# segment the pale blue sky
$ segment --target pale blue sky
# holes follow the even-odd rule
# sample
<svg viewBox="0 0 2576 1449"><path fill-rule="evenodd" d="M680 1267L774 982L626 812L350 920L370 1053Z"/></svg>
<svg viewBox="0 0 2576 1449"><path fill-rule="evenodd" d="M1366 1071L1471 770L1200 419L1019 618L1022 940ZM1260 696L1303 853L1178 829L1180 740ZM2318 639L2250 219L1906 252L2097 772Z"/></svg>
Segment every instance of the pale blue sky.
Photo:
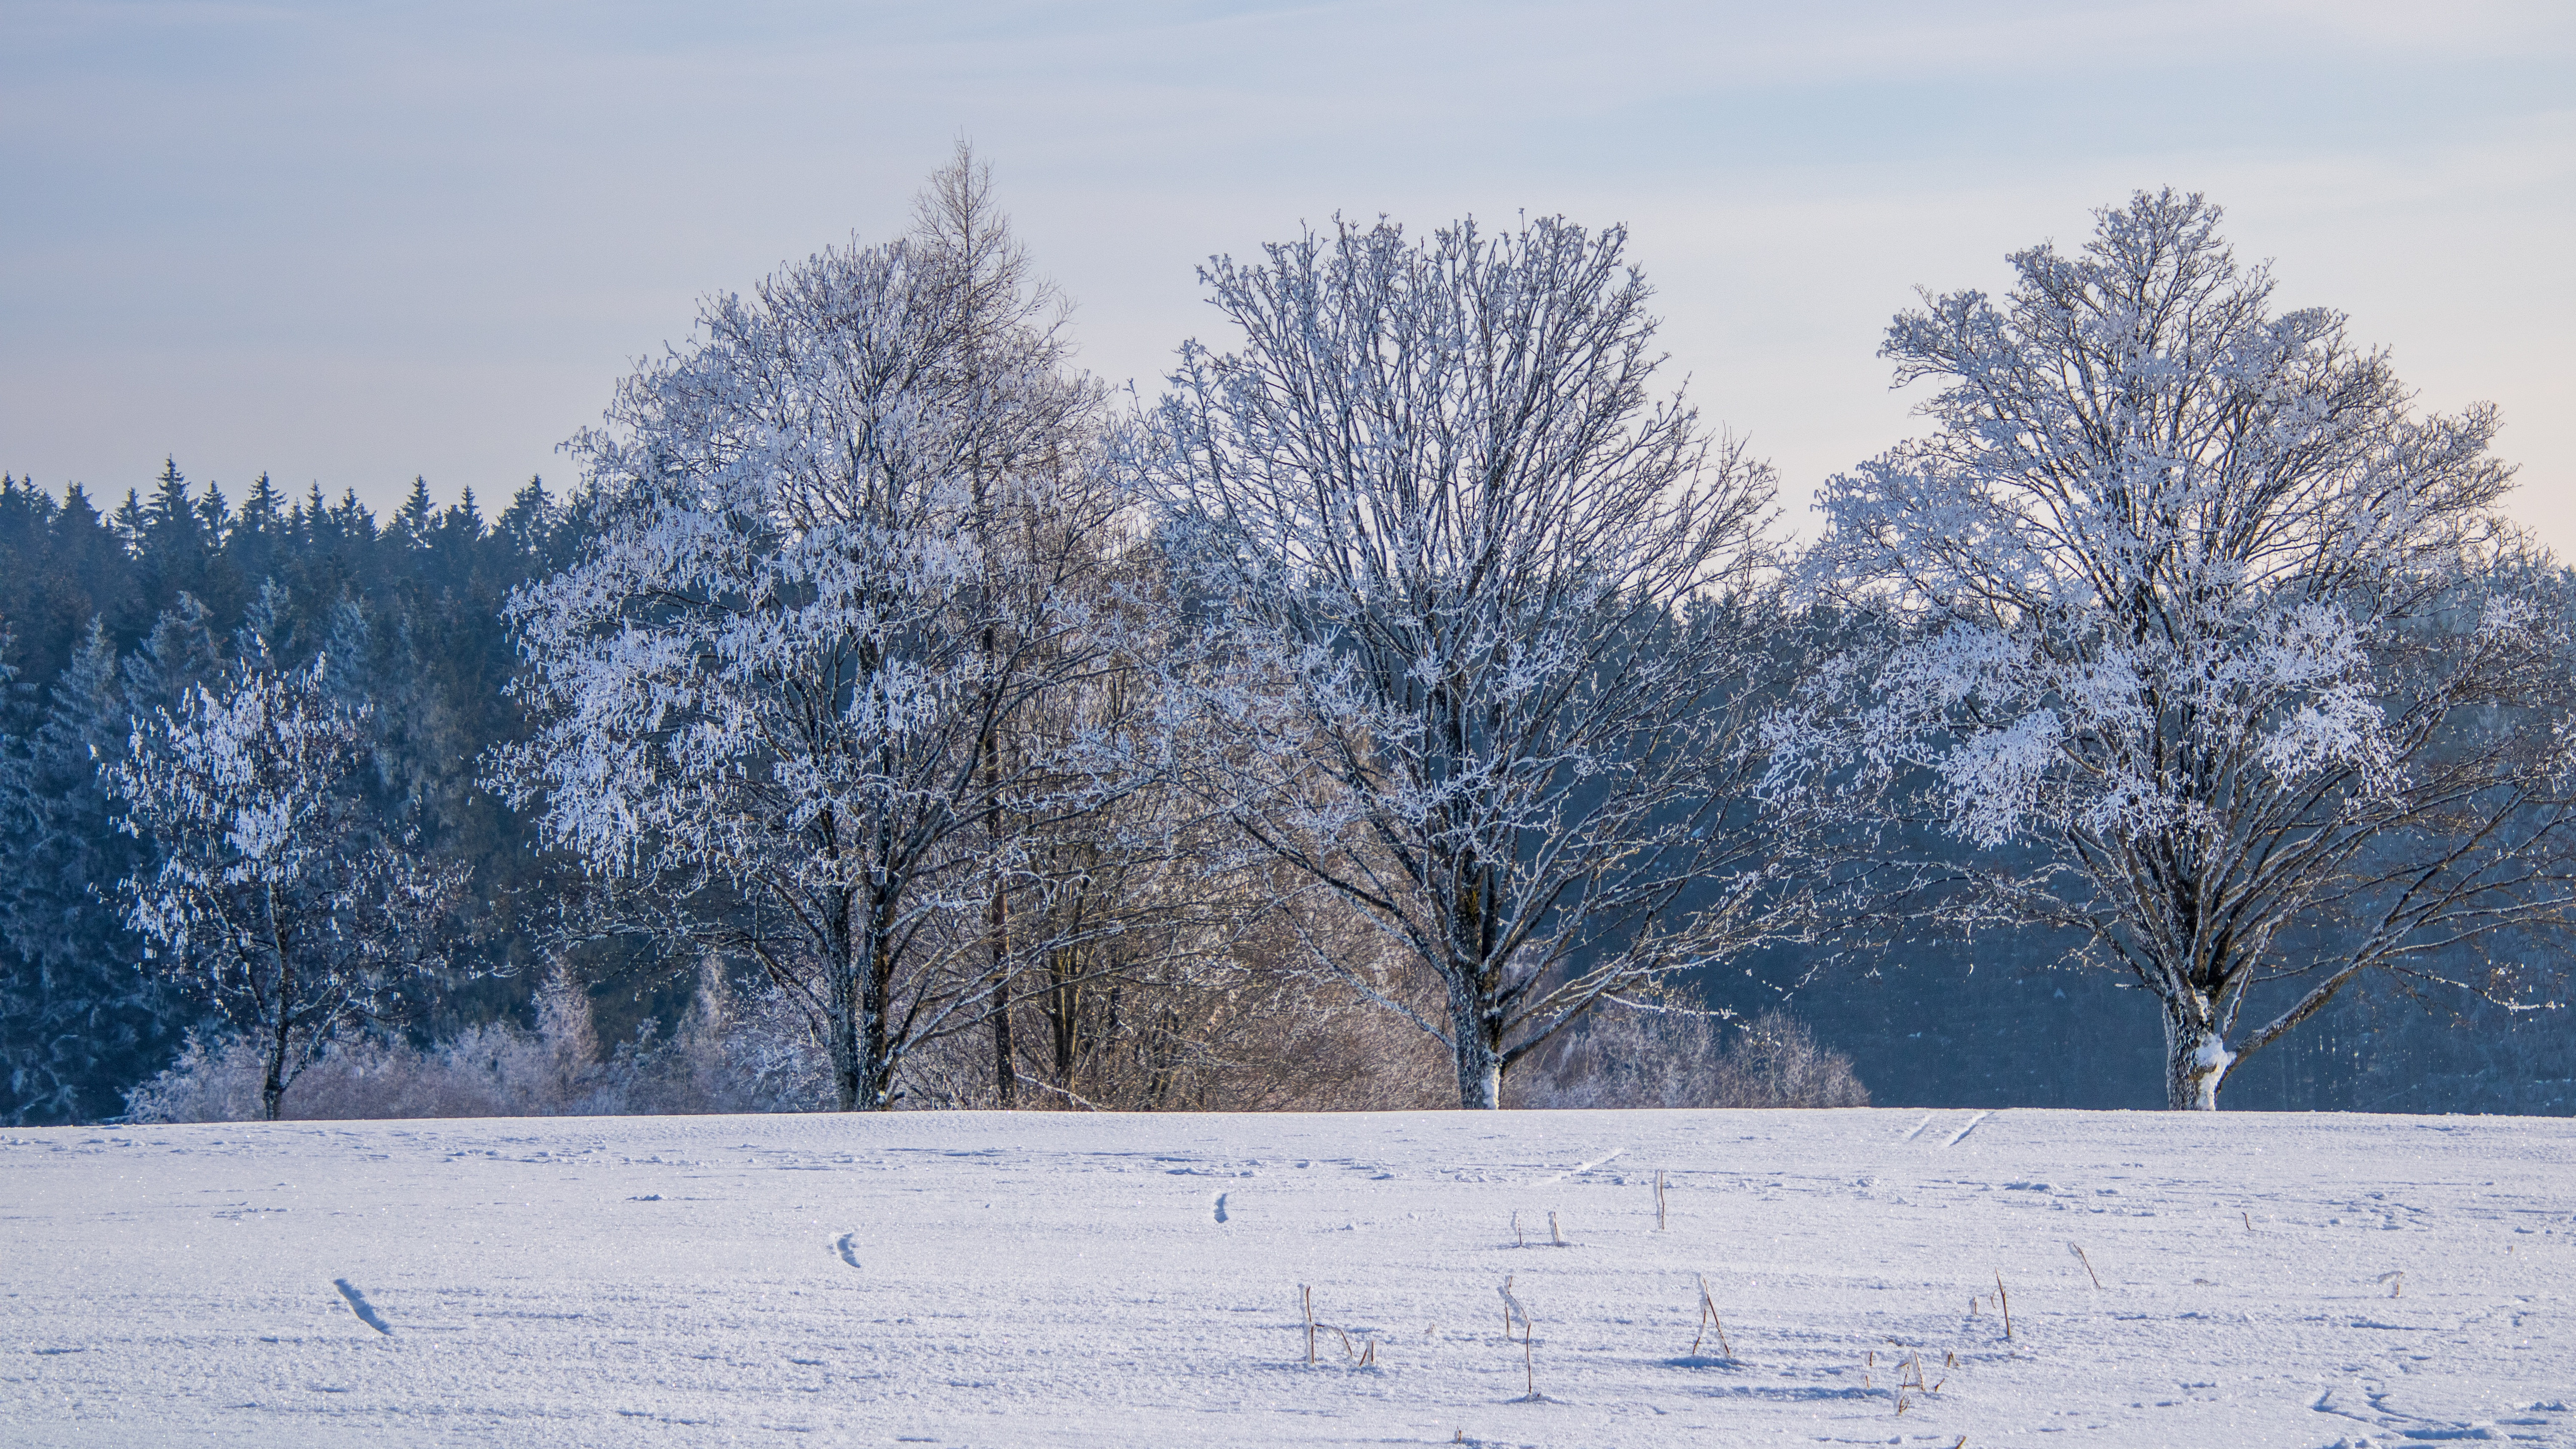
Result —
<svg viewBox="0 0 2576 1449"><path fill-rule="evenodd" d="M1819 479L1904 435L1909 421L1873 349L1914 285L2000 287L2004 253L2047 237L2079 241L2094 206L2169 183L2226 203L2241 254L2276 259L2283 303L2340 306L2433 406L2495 400L2524 483L2517 510L2576 554L2576 6L2555 3L1786 4L185 4L0 2L0 468L118 498L169 455L235 494L257 472L388 502L422 472L443 501L465 485L496 501L534 472L570 481L554 444L594 417L632 358L686 335L699 293L746 287L787 257L901 227L912 191L961 133L975 139L1041 266L1073 296L1088 365L1149 388L1181 337L1211 333L1191 268L1341 212L1409 222L1559 211L1591 224L1626 221L1667 320L1664 341L1702 406L1780 464L1793 509Z"/></svg>

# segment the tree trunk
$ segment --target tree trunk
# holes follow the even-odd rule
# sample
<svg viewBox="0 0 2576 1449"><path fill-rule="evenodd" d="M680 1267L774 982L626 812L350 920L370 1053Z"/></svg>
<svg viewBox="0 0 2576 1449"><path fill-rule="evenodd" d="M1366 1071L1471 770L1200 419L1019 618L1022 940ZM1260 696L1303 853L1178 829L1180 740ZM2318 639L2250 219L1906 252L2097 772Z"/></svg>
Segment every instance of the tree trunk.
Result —
<svg viewBox="0 0 2576 1449"><path fill-rule="evenodd" d="M1055 1085L1067 1092L1073 1091L1078 1041L1079 989L1074 985L1075 967L1072 948L1059 946L1049 952L1050 989L1047 1011L1052 1040Z"/></svg>
<svg viewBox="0 0 2576 1449"><path fill-rule="evenodd" d="M1500 1055L1485 1044L1469 1038L1456 1055L1461 1108L1471 1110L1493 1110L1499 1107L1502 1071Z"/></svg>
<svg viewBox="0 0 2576 1449"><path fill-rule="evenodd" d="M989 890L988 926L994 996L992 1026L997 1106L1007 1111L1016 1107L1016 1078L1010 1006L1010 981L1008 973L1008 920L1004 881L997 875ZM980 764L987 803L998 803L1001 774L999 727L987 731L982 742ZM996 630L988 620L980 638L986 679L993 676L992 660L996 652ZM975 482L974 517L980 522L986 519L983 474L979 463L969 466ZM1005 815L996 807L992 816L994 859L1000 858ZM989 609L992 585L988 572L986 605Z"/></svg>
<svg viewBox="0 0 2576 1449"><path fill-rule="evenodd" d="M1004 1110L1016 1108L1016 1077L1010 1003L1010 978L1008 972L1007 908L1002 884L993 884L988 905L992 979L995 987L992 1025L997 1105Z"/></svg>
<svg viewBox="0 0 2576 1449"><path fill-rule="evenodd" d="M1505 982L1503 972L1491 949L1490 891L1493 884L1472 849L1458 853L1448 874L1460 891L1450 914L1452 969L1450 1004L1461 1109L1490 1110L1499 1108L1503 1058L1503 1013L1497 1004Z"/></svg>
<svg viewBox="0 0 2576 1449"><path fill-rule="evenodd" d="M2164 1011L2167 1064L2166 1080L2169 1110L2216 1111L2219 1087L2236 1056L2226 1048L2220 1029L2169 1002Z"/></svg>
<svg viewBox="0 0 2576 1449"><path fill-rule="evenodd" d="M1499 1033L1492 1029L1495 1024L1473 993L1452 988L1451 1025L1461 1109L1490 1111L1499 1107L1503 1062Z"/></svg>
<svg viewBox="0 0 2576 1449"><path fill-rule="evenodd" d="M845 972L833 995L838 999L826 1020L827 1052L834 1085L837 1111L855 1111L860 1107L861 1077L861 1035L868 1010L855 973Z"/></svg>
<svg viewBox="0 0 2576 1449"><path fill-rule="evenodd" d="M264 1120L275 1121L279 1119L282 1094L285 1087L283 1065L288 1049L289 1026L281 1000L277 1028L266 1057L262 1094Z"/></svg>
<svg viewBox="0 0 2576 1449"><path fill-rule="evenodd" d="M265 1065L263 1088L263 1119L278 1121L285 1082L284 1064L289 1044L296 980L294 968L283 945L275 885L272 881L263 887L262 898L271 949L278 968L273 1003L276 1025Z"/></svg>
<svg viewBox="0 0 2576 1449"><path fill-rule="evenodd" d="M838 1111L882 1110L890 1106L892 1068L890 1034L892 960L888 959L882 916L885 901L869 900L865 926L854 932L846 924L851 913L845 904L841 918L838 962L834 965L827 1043Z"/></svg>
<svg viewBox="0 0 2576 1449"><path fill-rule="evenodd" d="M1014 1051L1009 1008L1005 1005L996 1010L993 1020L993 1039L997 1104L1002 1110L1016 1109L1016 1074L1013 1063Z"/></svg>
<svg viewBox="0 0 2576 1449"><path fill-rule="evenodd" d="M882 921L872 912L860 982L864 1000L863 1029L858 1038L857 1069L854 1080L855 1110L885 1110L891 1107L893 1069L891 1042L892 979L894 966Z"/></svg>

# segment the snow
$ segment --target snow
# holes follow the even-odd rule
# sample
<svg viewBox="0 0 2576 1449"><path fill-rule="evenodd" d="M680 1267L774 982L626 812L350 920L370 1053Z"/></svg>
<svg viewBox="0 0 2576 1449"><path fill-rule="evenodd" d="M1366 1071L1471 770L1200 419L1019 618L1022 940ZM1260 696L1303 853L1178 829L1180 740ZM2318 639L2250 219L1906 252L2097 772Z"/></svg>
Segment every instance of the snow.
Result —
<svg viewBox="0 0 2576 1449"><path fill-rule="evenodd" d="M1057 1445L1774 1443L2389 1446L2456 1440L2575 1445L2576 1122L2546 1119L1915 1110L1144 1116L980 1113L248 1124L0 1133L0 1441L51 1444L367 1442ZM1504 1288L1536 1325L1528 1347L1505 1341ZM1722 1324L1692 1357L1702 1275ZM1917 1357L1932 1392L1892 1392ZM1318 1319L1311 1367L1301 1284Z"/></svg>

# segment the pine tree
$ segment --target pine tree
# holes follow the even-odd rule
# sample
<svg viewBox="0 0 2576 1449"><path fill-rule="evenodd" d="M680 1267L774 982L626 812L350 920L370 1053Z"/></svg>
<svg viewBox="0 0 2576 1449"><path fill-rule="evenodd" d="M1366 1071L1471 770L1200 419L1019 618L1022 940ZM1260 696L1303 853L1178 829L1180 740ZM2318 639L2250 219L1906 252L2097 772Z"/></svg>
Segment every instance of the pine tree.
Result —
<svg viewBox="0 0 2576 1449"><path fill-rule="evenodd" d="M159 1068L194 1015L183 1000L137 969L142 949L101 892L150 863L148 848L113 828L116 811L103 786L98 765L122 756L129 722L116 651L102 624L95 620L29 734L11 742L0 777L0 1074L0 1115L14 1122L70 1122L115 1114L125 1088Z"/></svg>
<svg viewBox="0 0 2576 1449"><path fill-rule="evenodd" d="M191 687L214 676L224 661L211 613L193 594L181 593L159 617L138 651L124 660L121 674L128 703L137 716L176 705Z"/></svg>
<svg viewBox="0 0 2576 1449"><path fill-rule="evenodd" d="M424 476L416 476L413 486L390 528L398 533L412 546L419 549L428 545L434 511Z"/></svg>

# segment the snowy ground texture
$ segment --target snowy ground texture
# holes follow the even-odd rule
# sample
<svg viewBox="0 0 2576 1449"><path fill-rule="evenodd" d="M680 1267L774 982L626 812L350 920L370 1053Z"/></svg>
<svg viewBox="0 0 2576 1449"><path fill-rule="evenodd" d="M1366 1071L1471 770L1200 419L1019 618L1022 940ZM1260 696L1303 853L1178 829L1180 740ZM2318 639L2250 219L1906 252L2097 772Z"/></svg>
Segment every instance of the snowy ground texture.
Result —
<svg viewBox="0 0 2576 1449"><path fill-rule="evenodd" d="M1856 1110L1263 1116L946 1114L443 1121L0 1132L0 1441L12 1444L279 1443L1158 1445L1261 1444L1746 1444L2397 1446L2466 1439L2576 1446L2576 1122L2549 1119ZM1536 1325L1528 1346L1505 1340L1505 1282ZM1701 1274L1723 1323L1693 1356ZM1299 1284L1320 1321L1310 1365Z"/></svg>

